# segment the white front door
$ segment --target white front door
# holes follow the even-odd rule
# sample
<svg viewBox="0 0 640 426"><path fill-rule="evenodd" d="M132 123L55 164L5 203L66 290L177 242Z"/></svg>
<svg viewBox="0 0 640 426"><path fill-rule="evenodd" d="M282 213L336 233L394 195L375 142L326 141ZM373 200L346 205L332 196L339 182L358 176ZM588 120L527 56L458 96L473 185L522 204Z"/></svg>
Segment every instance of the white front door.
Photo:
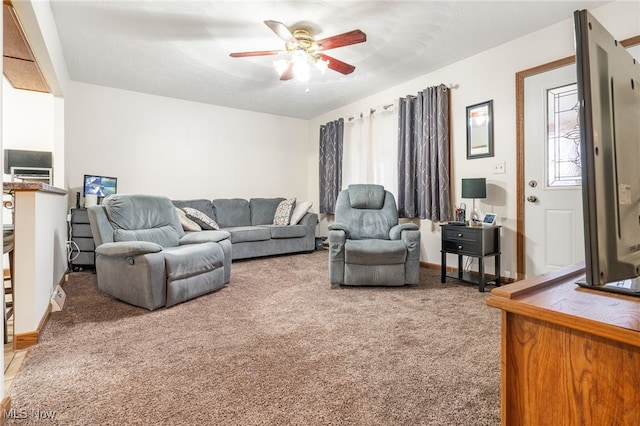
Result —
<svg viewBox="0 0 640 426"><path fill-rule="evenodd" d="M580 161L577 100L576 69L574 64L525 78L524 146L525 210L525 248L527 277L549 272L560 267L576 263L584 259L584 243L582 209Z"/></svg>

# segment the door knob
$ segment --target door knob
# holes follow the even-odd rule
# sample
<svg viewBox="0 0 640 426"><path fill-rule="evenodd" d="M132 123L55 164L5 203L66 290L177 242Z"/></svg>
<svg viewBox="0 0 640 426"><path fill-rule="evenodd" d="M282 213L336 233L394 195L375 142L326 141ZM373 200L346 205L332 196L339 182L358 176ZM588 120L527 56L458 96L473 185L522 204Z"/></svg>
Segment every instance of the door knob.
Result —
<svg viewBox="0 0 640 426"><path fill-rule="evenodd" d="M536 196L532 195L531 195L527 197L527 201L533 203L539 200L538 199Z"/></svg>

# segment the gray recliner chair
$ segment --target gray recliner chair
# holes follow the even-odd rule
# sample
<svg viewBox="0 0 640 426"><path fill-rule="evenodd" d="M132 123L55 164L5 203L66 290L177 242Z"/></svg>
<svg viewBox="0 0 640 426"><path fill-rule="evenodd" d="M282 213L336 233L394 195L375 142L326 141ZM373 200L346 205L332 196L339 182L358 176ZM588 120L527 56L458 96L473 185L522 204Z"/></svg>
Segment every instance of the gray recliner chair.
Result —
<svg viewBox="0 0 640 426"><path fill-rule="evenodd" d="M366 184L351 185L339 193L336 203L335 222L329 226L329 270L331 284L356 285L381 285L396 286L419 283L420 233L418 226L413 223L398 224L398 215L394 196L380 185Z"/></svg>
<svg viewBox="0 0 640 426"><path fill-rule="evenodd" d="M168 307L216 290L229 283L231 271L231 244L228 231L184 232L172 202L166 197L143 195L114 195L104 199L103 205L88 207L88 215L95 244L97 281L99 289L112 296L130 304L151 310L164 306Z"/></svg>

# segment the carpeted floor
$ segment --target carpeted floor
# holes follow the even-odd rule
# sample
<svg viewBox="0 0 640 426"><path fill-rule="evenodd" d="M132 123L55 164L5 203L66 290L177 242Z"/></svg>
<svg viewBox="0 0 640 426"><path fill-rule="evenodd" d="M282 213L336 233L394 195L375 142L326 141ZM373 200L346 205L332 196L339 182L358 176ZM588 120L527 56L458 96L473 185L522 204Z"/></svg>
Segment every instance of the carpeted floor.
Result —
<svg viewBox="0 0 640 426"><path fill-rule="evenodd" d="M121 303L97 291L95 274L73 273L65 287L68 296L63 311L52 314L39 344L31 349L9 395L17 418L8 424L115 425L169 424L174 425L499 425L500 401L499 311L485 306L486 293L479 293L476 287L451 280L440 285L439 272L422 268L420 285L400 288L354 288L329 285L326 250L313 253L233 262L231 283L222 290L171 308L150 312ZM37 419L51 413L55 419Z"/></svg>

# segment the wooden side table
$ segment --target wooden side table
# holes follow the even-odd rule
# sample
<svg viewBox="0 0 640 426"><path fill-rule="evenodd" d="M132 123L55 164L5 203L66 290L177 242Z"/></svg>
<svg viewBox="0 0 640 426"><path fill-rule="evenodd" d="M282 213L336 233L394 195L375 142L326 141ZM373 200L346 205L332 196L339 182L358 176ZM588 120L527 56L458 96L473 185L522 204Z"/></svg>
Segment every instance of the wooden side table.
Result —
<svg viewBox="0 0 640 426"><path fill-rule="evenodd" d="M500 285L500 225L465 226L442 224L441 229L442 238L441 255L441 282L445 283L448 277L479 285L479 291L484 292L485 284L492 281L498 286ZM474 257L478 259L478 274L463 270L463 256ZM458 271L453 274L447 274L447 253L458 255ZM495 265L495 274L491 275L484 272L484 261L485 257L494 257Z"/></svg>

